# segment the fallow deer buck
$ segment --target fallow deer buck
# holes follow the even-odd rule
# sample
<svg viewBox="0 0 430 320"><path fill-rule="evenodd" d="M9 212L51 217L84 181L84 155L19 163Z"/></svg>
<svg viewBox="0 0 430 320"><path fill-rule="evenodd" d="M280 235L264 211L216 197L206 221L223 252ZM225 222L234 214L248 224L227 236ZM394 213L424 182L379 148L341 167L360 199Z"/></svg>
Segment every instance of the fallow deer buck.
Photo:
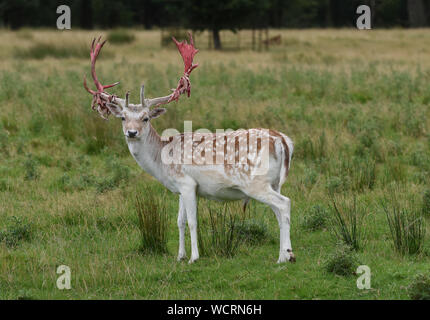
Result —
<svg viewBox="0 0 430 320"><path fill-rule="evenodd" d="M193 63L194 56L198 51L195 47L190 33L190 44L173 39L181 55L185 65L184 75L180 78L177 88L170 95L151 99L145 98L143 84L140 93L140 104L129 104L129 93L122 99L108 93L104 90L118 84L102 85L97 78L95 70L96 59L106 41L102 42L93 40L91 50L91 73L97 90L89 90L84 77L84 88L93 95L92 109L96 109L105 120L110 113L122 119L123 132L130 151L139 166L157 179L172 192L179 194L179 210L178 214L179 240L178 261L186 257L185 244L185 227L187 219L191 238L191 263L199 258L197 234L197 196L224 201L243 199L245 207L250 198L254 199L270 206L276 215L280 229L280 250L278 263L295 260L290 241L290 214L291 200L279 192L288 175L293 151L293 143L287 136L274 130L254 129L212 133L205 132L195 133L186 133L167 138L160 137L152 126L151 121L167 111L157 106L179 99L181 94L186 93L190 96L190 72L199 65Z"/></svg>

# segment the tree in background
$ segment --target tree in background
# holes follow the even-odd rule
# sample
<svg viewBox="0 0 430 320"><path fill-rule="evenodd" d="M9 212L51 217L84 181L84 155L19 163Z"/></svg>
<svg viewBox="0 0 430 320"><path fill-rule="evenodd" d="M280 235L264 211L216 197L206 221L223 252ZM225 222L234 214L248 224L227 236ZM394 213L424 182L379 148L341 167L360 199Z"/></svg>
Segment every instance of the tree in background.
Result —
<svg viewBox="0 0 430 320"><path fill-rule="evenodd" d="M423 27L428 25L426 10L425 11L426 8L423 0L407 0L407 7L408 11L409 21L411 27Z"/></svg>
<svg viewBox="0 0 430 320"><path fill-rule="evenodd" d="M2 24L11 28L12 29L17 29L26 24L31 25L37 25L40 21L41 17L38 15L33 15L38 9L40 5L39 1L24 0L20 0L10 1L2 0L0 3L0 8L1 20ZM55 14L55 11L52 13Z"/></svg>
<svg viewBox="0 0 430 320"><path fill-rule="evenodd" d="M80 3L80 26L85 29L92 29L94 24L93 17L93 11L92 0L81 0Z"/></svg>
<svg viewBox="0 0 430 320"><path fill-rule="evenodd" d="M374 0L375 2L374 8L372 11L372 27L391 27L396 26L406 27L410 25L409 18L408 20L407 0Z"/></svg>
<svg viewBox="0 0 430 320"><path fill-rule="evenodd" d="M204 1L196 0L187 0L183 2L184 13L186 17L186 26L195 30L208 30L212 32L214 47L217 51L222 48L220 33L221 30L230 30L235 32L239 29L252 24L257 15L264 13L268 2L263 0L208 0Z"/></svg>

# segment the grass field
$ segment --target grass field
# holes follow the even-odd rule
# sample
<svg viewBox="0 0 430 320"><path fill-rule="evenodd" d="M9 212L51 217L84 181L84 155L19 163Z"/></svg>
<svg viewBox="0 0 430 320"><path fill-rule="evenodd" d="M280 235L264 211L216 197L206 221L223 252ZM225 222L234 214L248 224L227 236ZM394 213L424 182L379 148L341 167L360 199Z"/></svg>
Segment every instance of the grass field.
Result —
<svg viewBox="0 0 430 320"><path fill-rule="evenodd" d="M430 272L429 220L430 190L430 32L426 30L374 30L368 31L347 30L271 30L271 34L282 34L282 45L273 47L268 52L236 51L215 52L206 50L206 35L197 36L196 43L201 49L195 60L201 64L192 74L192 95L168 106L168 113L152 122L160 134L166 127L183 131L183 120L193 120L193 129L240 128L264 127L279 130L292 138L296 146L289 177L281 192L292 200L291 240L298 263L278 265L278 224L270 208L251 202L251 219L267 226L267 239L253 244L241 244L236 255L231 258L215 255L204 256L196 263L176 262L178 235L176 223L178 196L168 192L149 175L141 171L129 153L117 119L103 120L90 107L91 98L82 85L83 74L90 75L88 47L92 38L107 31L0 31L0 299L7 299L408 299L408 288L417 274ZM122 96L131 89L131 101L138 101L139 87L144 82L147 97L166 95L169 88L175 87L183 68L179 55L174 48L160 48L160 32L132 30L136 40L121 44L108 43L98 61L98 75L103 83L122 82L112 92ZM371 267L371 290L357 290L355 275L340 276L326 270L327 259L336 251L336 238L324 215L314 227L308 227L316 204L326 216L333 216L332 195L350 203L355 198L362 211L363 236L356 254L358 263ZM142 254L138 217L134 208L135 195L147 185L163 199L169 218L167 254ZM427 223L424 246L418 254L400 254L395 249L382 203L394 188L397 202L408 210L422 210ZM71 270L71 290L59 290L56 286L58 265L68 265ZM187 232L187 252L190 256L190 246Z"/></svg>

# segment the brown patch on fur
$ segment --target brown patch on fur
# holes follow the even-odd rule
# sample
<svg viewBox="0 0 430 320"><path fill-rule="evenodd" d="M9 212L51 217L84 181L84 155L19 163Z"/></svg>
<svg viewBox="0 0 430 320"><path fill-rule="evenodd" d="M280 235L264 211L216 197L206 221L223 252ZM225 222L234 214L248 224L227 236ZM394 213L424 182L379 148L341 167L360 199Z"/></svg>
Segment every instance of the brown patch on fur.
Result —
<svg viewBox="0 0 430 320"><path fill-rule="evenodd" d="M259 129L241 130L223 133L217 140L217 133L192 133L192 136L186 138L184 133L175 136L171 136L163 144L173 143L172 148L180 148L180 159L181 163L175 165L175 172L181 171L180 167L184 164L198 165L223 165L226 173L230 174L234 173L234 169L246 174L250 173L251 169L255 163L248 158L250 154L260 155L262 147L262 140L265 135L268 139L269 154L276 159L275 145L276 141L280 139L285 151L285 158L286 174L288 174L289 154L288 146L282 135L278 131L257 128ZM225 153L220 156L221 163L217 163L217 144L219 149ZM185 159L185 151L187 147L187 157L190 149L192 158ZM208 146L211 148L211 154L204 149ZM206 159L206 156L211 156L212 163ZM181 143L180 147L175 144ZM249 138L252 134L252 139Z"/></svg>

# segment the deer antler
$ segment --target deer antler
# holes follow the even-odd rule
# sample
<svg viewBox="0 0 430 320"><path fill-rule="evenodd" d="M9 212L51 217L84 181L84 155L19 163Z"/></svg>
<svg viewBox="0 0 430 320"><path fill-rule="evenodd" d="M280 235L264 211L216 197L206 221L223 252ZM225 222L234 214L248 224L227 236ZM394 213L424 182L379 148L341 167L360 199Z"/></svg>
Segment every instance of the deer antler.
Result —
<svg viewBox="0 0 430 320"><path fill-rule="evenodd" d="M195 55L199 50L194 47L194 42L191 33L189 33L190 41L189 45L186 40L179 42L173 37L172 38L176 45L183 59L184 63L184 74L179 81L178 85L176 89L173 93L171 99L170 97L169 102L175 100L177 101L181 93L187 92L187 96L190 97L191 85L189 78L190 73L199 65L197 64L193 64L193 59Z"/></svg>
<svg viewBox="0 0 430 320"><path fill-rule="evenodd" d="M152 99L148 99L147 105L148 107L156 105L166 104L179 99L180 95L186 92L188 97L190 97L191 85L189 77L191 72L199 65L193 63L193 59L195 55L199 50L194 47L194 42L191 33L188 33L190 40L190 44L188 44L186 40L179 42L173 37L172 38L176 45L181 55L184 62L184 75L180 78L176 89L172 89L173 93L167 96Z"/></svg>
<svg viewBox="0 0 430 320"><path fill-rule="evenodd" d="M112 102L115 96L106 93L104 89L110 88L119 84L119 81L113 84L107 85L102 85L98 79L96 74L95 67L97 58L101 50L106 42L106 40L100 43L101 35L97 40L96 44L96 38L93 39L91 46L90 56L91 58L91 72L94 83L97 89L97 91L92 90L88 88L86 81L86 76L84 76L84 80L83 84L85 88L89 93L93 95L92 106L93 111L97 108L97 110L105 120L110 113L110 112L106 105L107 102Z"/></svg>
<svg viewBox="0 0 430 320"><path fill-rule="evenodd" d="M189 33L190 41L189 45L186 40L179 42L173 37L172 38L176 45L181 55L184 62L184 75L180 78L176 89L172 89L173 93L167 96L150 99L144 99L144 87L142 84L140 97L141 101L141 108L149 108L152 106L156 106L178 100L181 94L187 93L188 97L190 96L191 85L189 77L192 70L196 68L199 65L193 63L193 58L198 51L195 47L191 33ZM106 104L110 103L121 105L121 107L127 107L128 103L128 95L125 101L104 91L106 89L115 86L120 83L119 82L109 85L102 85L98 79L96 74L95 67L96 61L99 54L106 41L100 42L101 38L100 36L96 41L95 37L92 42L90 55L91 57L91 72L93 80L97 90L92 90L88 88L85 75L83 84L86 90L93 95L92 105L92 109L98 111L102 118L107 119L107 116L111 113Z"/></svg>

